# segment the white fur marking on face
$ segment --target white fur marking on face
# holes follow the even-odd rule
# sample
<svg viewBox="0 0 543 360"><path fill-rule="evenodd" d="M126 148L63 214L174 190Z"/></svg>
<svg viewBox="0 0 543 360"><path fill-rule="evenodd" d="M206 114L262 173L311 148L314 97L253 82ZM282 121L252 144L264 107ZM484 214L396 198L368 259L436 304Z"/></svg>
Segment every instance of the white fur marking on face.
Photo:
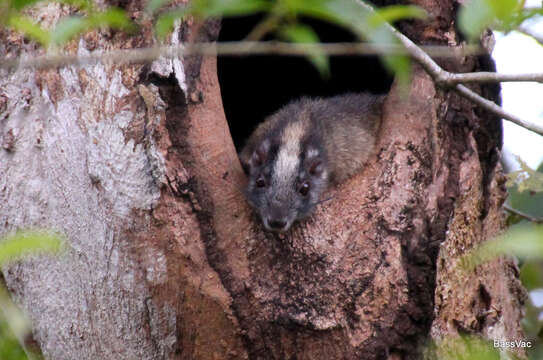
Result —
<svg viewBox="0 0 543 360"><path fill-rule="evenodd" d="M274 183L280 183L286 181L284 180L294 176L300 161L300 140L304 132L304 122L297 121L290 124L283 130L280 149L275 162L273 173Z"/></svg>
<svg viewBox="0 0 543 360"><path fill-rule="evenodd" d="M299 146L296 144L289 144L281 148L277 156L275 164L273 173L275 182L278 183L284 181L285 178L290 178L295 172L299 164Z"/></svg>
<svg viewBox="0 0 543 360"><path fill-rule="evenodd" d="M311 159L312 158L317 157L319 155L319 151L315 148L312 147L308 149L307 154L307 158Z"/></svg>

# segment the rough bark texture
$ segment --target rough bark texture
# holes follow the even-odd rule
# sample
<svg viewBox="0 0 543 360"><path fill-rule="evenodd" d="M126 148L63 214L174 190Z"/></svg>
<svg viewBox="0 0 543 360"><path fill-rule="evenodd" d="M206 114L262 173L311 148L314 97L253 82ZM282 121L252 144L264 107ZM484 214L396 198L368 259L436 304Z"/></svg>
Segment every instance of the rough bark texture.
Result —
<svg viewBox="0 0 543 360"><path fill-rule="evenodd" d="M264 232L240 193L244 180L222 109L215 58L194 56L182 59L157 61L150 65L117 66L113 64L0 74L0 98L0 232L4 234L22 228L38 226L57 229L68 236L70 249L64 258L34 258L2 269L9 289L33 320L34 336L48 359L244 359L348 359L417 358L428 335L435 339L466 332L507 340L519 339L522 293L513 261L502 259L478 268L474 274L462 275L455 271L460 256L473 246L503 229L500 207L504 198L503 179L496 160L501 137L499 121L449 92L437 90L429 76L415 66L407 98L394 86L387 100L378 148L363 173L330 192L333 200L322 204L314 215L282 237ZM146 46L152 43L149 24L144 23L142 36L93 32L68 46L67 51L80 53L113 48ZM419 41L451 42L454 2L441 1L433 10L442 21L417 34ZM213 21L203 24L183 23L172 35L171 43L215 40L220 25ZM1 57L36 53L35 49L11 33L2 32ZM53 22L69 8L49 3L34 14L44 21ZM135 1L122 4L137 18L142 5ZM462 70L476 70L480 62L465 61ZM422 29L416 24L407 28L407 32Z"/></svg>

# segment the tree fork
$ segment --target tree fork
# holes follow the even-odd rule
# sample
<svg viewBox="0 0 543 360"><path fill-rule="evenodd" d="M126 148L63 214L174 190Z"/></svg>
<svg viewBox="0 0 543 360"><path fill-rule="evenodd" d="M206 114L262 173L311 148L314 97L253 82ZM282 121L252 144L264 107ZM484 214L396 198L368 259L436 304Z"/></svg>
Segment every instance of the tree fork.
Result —
<svg viewBox="0 0 543 360"><path fill-rule="evenodd" d="M313 217L295 226L285 238L264 232L240 193L244 180L224 115L214 57L193 55L178 60L160 59L149 66L112 64L42 71L1 72L0 94L8 100L0 118L0 136L11 132L16 139L11 150L0 149L0 233L31 226L51 227L65 232L71 245L67 257L30 259L2 270L14 299L31 315L36 340L48 358L241 359L418 358L428 337L437 341L466 333L507 340L521 339L520 317L523 294L514 262L504 257L479 267L474 273L458 272L458 260L468 249L503 230L501 207L505 195L501 172L494 156L501 145L499 119L476 109L472 103L437 87L419 66L415 66L407 97L394 85L388 97L377 150L365 171L330 192L334 200L321 204ZM71 51L152 44L150 31L130 40L123 33L108 37L93 31L67 47ZM217 21L181 24L172 35L171 43L214 41L220 32ZM429 10L449 21L431 31L432 40L449 41L444 32L455 33L450 3ZM2 57L10 51L34 52L23 45L22 38L3 33ZM55 4L41 11L50 18L67 9ZM481 70L479 62L471 61L469 70ZM417 39L425 41L422 30Z"/></svg>

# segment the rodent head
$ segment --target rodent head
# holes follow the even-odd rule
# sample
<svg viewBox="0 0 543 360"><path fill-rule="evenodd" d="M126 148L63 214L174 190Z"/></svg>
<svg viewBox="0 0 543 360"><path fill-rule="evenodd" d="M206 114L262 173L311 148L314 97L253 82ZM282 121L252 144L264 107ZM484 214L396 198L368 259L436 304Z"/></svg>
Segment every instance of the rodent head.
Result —
<svg viewBox="0 0 543 360"><path fill-rule="evenodd" d="M319 201L322 194L328 186L328 172L326 164L326 155L315 146L295 142L289 143L275 143L268 139L266 139L257 146L245 167L249 177L246 193L249 202L257 211L265 228L270 231L279 232L286 232L295 221L303 218L309 215Z"/></svg>

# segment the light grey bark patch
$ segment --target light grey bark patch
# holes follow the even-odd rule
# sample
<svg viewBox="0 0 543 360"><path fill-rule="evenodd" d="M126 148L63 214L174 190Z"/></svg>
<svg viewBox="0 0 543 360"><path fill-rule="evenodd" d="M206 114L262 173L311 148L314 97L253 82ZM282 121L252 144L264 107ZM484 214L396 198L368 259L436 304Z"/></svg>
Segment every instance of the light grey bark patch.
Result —
<svg viewBox="0 0 543 360"><path fill-rule="evenodd" d="M33 325L34 335L48 359L74 359L67 354L77 353L81 359L157 359L167 357L174 347L176 322L175 311L153 305L147 282L161 283L167 264L160 261L152 268L144 268L132 256L123 234L131 226L129 215L133 209L147 210L152 208L160 196L160 180L164 172L164 161L151 140L144 145L125 140L123 129L140 114L134 114L129 101L121 102L123 98L133 96L123 84L120 72L112 67L99 64L83 68L64 68L59 70L63 92L56 103L51 97L46 85L39 88L36 82L37 73L33 71L20 71L0 77L0 92L8 98L5 112L0 121L0 138L11 128L18 138L13 152L0 148L0 236L20 228L43 227L59 231L68 239L69 249L62 258L39 257L3 268L7 283L16 300L28 313ZM85 71L96 86L81 87L79 71ZM155 332L159 339L141 336L141 332ZM143 224L150 222L150 216L143 213ZM85 328L76 324L89 324Z"/></svg>
<svg viewBox="0 0 543 360"><path fill-rule="evenodd" d="M85 169L85 149L77 144L85 139L75 125L66 124L50 113L42 112L21 116L19 120L23 136L21 140L23 148L6 161L2 155L0 185L5 189L0 200L8 206L8 210L1 215L2 224L9 223L7 230L38 225L61 230L69 238L70 248L66 256L58 259L45 257L33 260L24 266L15 265L4 270L12 274L6 278L8 284L33 321L36 339L44 345L43 352L50 359L68 359L65 355L81 344L78 350L83 358L91 358L95 351L110 353L107 349L113 349L115 340L133 345L128 347L130 353L121 353L111 358L150 358L155 352L152 344L140 344L136 329L141 329L147 322L143 315L148 290L134 278L142 270L118 248L119 237L112 228L119 227L100 205L100 196L92 188ZM132 330L117 328L113 319L120 317L127 318ZM43 126L44 143L42 148L34 147L34 138ZM117 335L109 341L104 334L93 333L92 328L110 329L109 333ZM89 323L88 329L74 328L69 324L80 321ZM100 299L105 298L116 305L103 306ZM110 314L110 308L120 309L120 314ZM70 137L59 135L64 131L71 132ZM101 344L102 349L93 348L91 344ZM120 268L129 269L122 273L114 273ZM124 294L117 293L119 288L124 289ZM69 161L73 157L83 161ZM45 124L41 122L47 116Z"/></svg>
<svg viewBox="0 0 543 360"><path fill-rule="evenodd" d="M91 138L97 139L96 143L89 143L87 163L89 174L95 181L99 181L106 197L112 203L115 215L122 218L129 215L132 209L151 209L161 195L159 189L150 175L149 160L144 149L141 144L135 145L133 139L124 144L124 135L114 123L101 122L89 128L89 134ZM157 154L155 159L160 158Z"/></svg>
<svg viewBox="0 0 543 360"><path fill-rule="evenodd" d="M84 68L89 77L99 85L99 90L89 86L96 94L83 93L79 83L79 79L73 67L62 69L61 74L66 92L64 99L57 105L56 117L65 119L64 123L68 126L80 123L85 127L86 134L82 134L79 144L82 148L88 168L88 173L93 182L100 182L106 199L113 204L114 214L122 218L128 215L132 209L151 209L154 203L159 199L160 193L156 179L162 178L164 173L164 161L154 145L145 149L141 144L135 145L133 139L126 142L123 131L136 115L132 110L128 101L122 109L117 109L117 104L120 99L130 95L130 91L123 85L120 71L116 69L108 70L102 63ZM88 53L81 42L79 53L84 55ZM69 133L81 133L75 126ZM56 134L61 138L68 134L65 132ZM97 101L103 103L103 107L96 106ZM151 172L156 178L149 176Z"/></svg>
<svg viewBox="0 0 543 360"><path fill-rule="evenodd" d="M179 86L186 95L187 91L186 76L185 71L183 63L179 57L175 57L171 59L166 58L161 56L156 60L152 62L151 67L151 71L164 78L167 78L173 73L177 81ZM181 26L180 20L177 20L174 25L174 29L172 32L170 40L170 45L173 47L184 46L180 41L179 35Z"/></svg>

